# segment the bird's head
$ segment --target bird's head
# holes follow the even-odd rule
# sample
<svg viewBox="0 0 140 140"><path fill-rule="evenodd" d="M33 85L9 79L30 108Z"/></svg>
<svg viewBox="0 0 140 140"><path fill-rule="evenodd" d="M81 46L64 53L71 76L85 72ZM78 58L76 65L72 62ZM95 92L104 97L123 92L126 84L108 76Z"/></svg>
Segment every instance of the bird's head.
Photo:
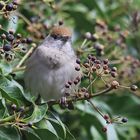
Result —
<svg viewBox="0 0 140 140"><path fill-rule="evenodd" d="M54 27L53 27L51 31L50 36L54 38L54 40L60 40L64 42L66 42L70 40L71 40L72 33L70 29L68 27L60 26L56 26Z"/></svg>
<svg viewBox="0 0 140 140"><path fill-rule="evenodd" d="M67 27L63 26L57 26L53 27L50 33L50 34L45 40L42 45L45 47L48 47L56 49L64 52L70 54L74 55L74 53L71 42L72 35L72 31Z"/></svg>

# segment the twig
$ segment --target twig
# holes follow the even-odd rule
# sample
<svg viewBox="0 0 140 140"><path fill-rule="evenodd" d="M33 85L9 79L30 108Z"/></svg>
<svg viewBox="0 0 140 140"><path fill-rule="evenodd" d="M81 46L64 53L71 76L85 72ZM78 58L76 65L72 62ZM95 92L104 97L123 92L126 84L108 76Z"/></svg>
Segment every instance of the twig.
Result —
<svg viewBox="0 0 140 140"><path fill-rule="evenodd" d="M66 102L71 102L76 101L87 100L92 98L98 96L102 95L112 90L114 88L110 87L108 88L106 88L106 89L96 93L89 94L89 96L87 97L84 96L80 98L76 98L76 96L71 97L66 99ZM52 101L48 101L47 104L50 106L58 104L60 104L60 100L50 100Z"/></svg>
<svg viewBox="0 0 140 140"><path fill-rule="evenodd" d="M19 68L24 62L33 51L35 48L36 47L31 47L29 50L21 60L16 67L17 68Z"/></svg>
<svg viewBox="0 0 140 140"><path fill-rule="evenodd" d="M11 71L13 72L16 72L25 70L26 66L22 66L24 67L15 68Z"/></svg>
<svg viewBox="0 0 140 140"><path fill-rule="evenodd" d="M87 100L98 113L104 118L104 114L97 108L91 100Z"/></svg>
<svg viewBox="0 0 140 140"><path fill-rule="evenodd" d="M82 49L86 43L87 41L87 39L85 39L82 43L80 47Z"/></svg>

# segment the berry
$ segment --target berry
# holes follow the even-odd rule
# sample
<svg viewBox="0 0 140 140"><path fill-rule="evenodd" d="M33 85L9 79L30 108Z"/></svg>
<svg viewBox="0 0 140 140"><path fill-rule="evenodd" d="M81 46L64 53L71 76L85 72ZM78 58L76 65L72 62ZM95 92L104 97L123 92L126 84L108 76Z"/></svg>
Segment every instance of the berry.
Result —
<svg viewBox="0 0 140 140"><path fill-rule="evenodd" d="M75 69L76 71L80 71L80 67L78 66L76 66Z"/></svg>
<svg viewBox="0 0 140 140"><path fill-rule="evenodd" d="M72 81L68 81L68 84L71 85L72 85Z"/></svg>
<svg viewBox="0 0 140 140"><path fill-rule="evenodd" d="M12 34L8 34L7 37L8 42L9 41L13 41L14 40L14 36Z"/></svg>
<svg viewBox="0 0 140 140"><path fill-rule="evenodd" d="M11 3L9 4L7 4L5 8L6 8L7 11L12 11L13 9L13 4Z"/></svg>
<svg viewBox="0 0 140 140"><path fill-rule="evenodd" d="M61 19L58 23L60 26L64 24L64 23Z"/></svg>
<svg viewBox="0 0 140 140"><path fill-rule="evenodd" d="M84 95L85 98L89 98L90 97L88 92L85 92Z"/></svg>
<svg viewBox="0 0 140 140"><path fill-rule="evenodd" d="M104 119L107 120L109 119L109 116L108 115L104 115Z"/></svg>
<svg viewBox="0 0 140 140"><path fill-rule="evenodd" d="M2 10L4 6L4 3L2 2L0 2L0 10Z"/></svg>
<svg viewBox="0 0 140 140"><path fill-rule="evenodd" d="M74 80L74 84L77 85L79 81L78 80Z"/></svg>
<svg viewBox="0 0 140 140"><path fill-rule="evenodd" d="M92 36L90 32L86 32L84 36L86 39L90 40Z"/></svg>
<svg viewBox="0 0 140 140"><path fill-rule="evenodd" d="M17 9L17 5L13 5L13 10L16 10Z"/></svg>
<svg viewBox="0 0 140 140"><path fill-rule="evenodd" d="M109 74L109 70L104 70L104 74Z"/></svg>
<svg viewBox="0 0 140 140"><path fill-rule="evenodd" d="M22 106L19 108L19 112L24 112L25 109L24 106Z"/></svg>
<svg viewBox="0 0 140 140"><path fill-rule="evenodd" d="M94 62L96 59L96 57L94 56L92 56L91 60Z"/></svg>
<svg viewBox="0 0 140 140"><path fill-rule="evenodd" d="M107 130L106 126L105 128L104 126L102 129L103 132L106 132Z"/></svg>
<svg viewBox="0 0 140 140"><path fill-rule="evenodd" d="M68 83L64 85L66 86L64 87L69 88L70 87Z"/></svg>
<svg viewBox="0 0 140 140"><path fill-rule="evenodd" d="M11 28L11 30L9 30L9 34L14 34L14 32Z"/></svg>
<svg viewBox="0 0 140 140"><path fill-rule="evenodd" d="M11 46L10 44L6 44L3 46L3 50L6 51L10 51L12 47Z"/></svg>
<svg viewBox="0 0 140 140"><path fill-rule="evenodd" d="M83 88L81 88L82 93L83 92L87 92L87 90L84 86Z"/></svg>
<svg viewBox="0 0 140 140"><path fill-rule="evenodd" d="M108 59L107 59L103 60L103 62L104 64L108 64L109 60L108 62Z"/></svg>
<svg viewBox="0 0 140 140"><path fill-rule="evenodd" d="M92 68L93 73L94 72L96 71L96 67L94 65Z"/></svg>
<svg viewBox="0 0 140 140"><path fill-rule="evenodd" d="M97 41L99 38L100 37L96 34L93 34L91 37L92 42L93 41Z"/></svg>
<svg viewBox="0 0 140 140"><path fill-rule="evenodd" d="M128 119L126 118L122 118L121 122L122 121L124 123L128 122Z"/></svg>
<svg viewBox="0 0 140 140"><path fill-rule="evenodd" d="M30 127L32 127L33 123L31 122L30 121L27 125Z"/></svg>
<svg viewBox="0 0 140 140"><path fill-rule="evenodd" d="M108 65L104 64L106 65L103 65L103 69L106 70L108 69Z"/></svg>
<svg viewBox="0 0 140 140"><path fill-rule="evenodd" d="M97 43L94 45L94 48L100 51L102 51L104 48L105 47L101 44Z"/></svg>
<svg viewBox="0 0 140 140"><path fill-rule="evenodd" d="M117 75L117 73L115 72L111 72L111 76L115 78Z"/></svg>
<svg viewBox="0 0 140 140"><path fill-rule="evenodd" d="M96 68L99 69L101 68L101 65L100 64L96 64Z"/></svg>
<svg viewBox="0 0 140 140"><path fill-rule="evenodd" d="M119 87L119 83L116 81L112 81L111 86L112 88L117 89Z"/></svg>
<svg viewBox="0 0 140 140"><path fill-rule="evenodd" d="M27 38L26 41L26 43L31 44L32 43L32 39L31 38Z"/></svg>
<svg viewBox="0 0 140 140"><path fill-rule="evenodd" d="M130 89L133 91L136 91L138 87L135 85L131 85Z"/></svg>
<svg viewBox="0 0 140 140"><path fill-rule="evenodd" d="M101 61L99 60L95 60L96 65L97 64L101 64Z"/></svg>
<svg viewBox="0 0 140 140"><path fill-rule="evenodd" d="M68 107L68 106L67 102L66 97L61 97L60 102L60 107L63 109L67 107Z"/></svg>
<svg viewBox="0 0 140 140"><path fill-rule="evenodd" d="M17 35L17 39L20 39L22 37L21 34L18 33Z"/></svg>
<svg viewBox="0 0 140 140"><path fill-rule="evenodd" d="M15 5L19 5L18 4L17 0L13 0L13 2L11 2Z"/></svg>
<svg viewBox="0 0 140 140"><path fill-rule="evenodd" d="M11 108L13 109L11 110L16 110L17 107L16 104L12 104Z"/></svg>
<svg viewBox="0 0 140 140"><path fill-rule="evenodd" d="M76 63L79 64L81 63L80 59L76 59Z"/></svg>
<svg viewBox="0 0 140 140"><path fill-rule="evenodd" d="M115 67L114 66L111 70L115 72L117 71L117 68Z"/></svg>
<svg viewBox="0 0 140 140"><path fill-rule="evenodd" d="M92 54L89 54L88 57L89 60L93 57Z"/></svg>
<svg viewBox="0 0 140 140"><path fill-rule="evenodd" d="M6 35L3 33L1 36L2 39L6 39Z"/></svg>
<svg viewBox="0 0 140 140"><path fill-rule="evenodd" d="M22 43L26 43L27 40L26 39L22 39L21 41Z"/></svg>

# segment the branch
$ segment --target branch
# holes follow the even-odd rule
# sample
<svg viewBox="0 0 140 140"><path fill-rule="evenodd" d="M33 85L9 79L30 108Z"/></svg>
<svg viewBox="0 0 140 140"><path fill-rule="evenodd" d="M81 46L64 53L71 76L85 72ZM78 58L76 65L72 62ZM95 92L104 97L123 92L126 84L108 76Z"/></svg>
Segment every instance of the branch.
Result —
<svg viewBox="0 0 140 140"><path fill-rule="evenodd" d="M21 60L16 67L17 68L19 68L29 56L33 51L35 48L36 47L31 47L29 50ZM13 71L14 71L14 70L13 69Z"/></svg>
<svg viewBox="0 0 140 140"><path fill-rule="evenodd" d="M106 89L96 93L88 94L88 96L77 97L76 95L66 98L66 102L80 101L83 100L88 100L94 97L102 95L112 90L114 88L110 87L108 88L106 88ZM60 104L60 100L51 100L46 103L50 106L52 106L58 104Z"/></svg>

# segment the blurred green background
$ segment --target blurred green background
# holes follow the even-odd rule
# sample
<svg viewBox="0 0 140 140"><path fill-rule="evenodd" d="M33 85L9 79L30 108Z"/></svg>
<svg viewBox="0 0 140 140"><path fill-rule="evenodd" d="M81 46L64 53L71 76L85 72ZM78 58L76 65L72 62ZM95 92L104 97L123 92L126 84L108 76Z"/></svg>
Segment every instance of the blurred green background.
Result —
<svg viewBox="0 0 140 140"><path fill-rule="evenodd" d="M105 54L100 58L109 58L110 61L119 60L124 56L130 55L140 60L140 0L72 0L55 0L57 1L49 0L29 0L19 0L19 4L17 10L17 14L13 13L9 20L3 18L3 16L0 16L0 22L6 30L13 29L18 33L20 33L25 37L32 37L34 42L38 45L44 39L40 37L40 34L45 36L48 35L51 26L59 23L64 22L64 25L69 26L73 31L73 45L76 51L83 41L83 36L86 32L90 32L93 34L98 31L96 29L97 20L104 21L108 27L109 33L115 40L117 35L116 30L115 32L114 27L118 26L122 31L128 31L129 33L125 40L126 45L128 49L123 49L119 47L116 47L116 44L110 44L105 41L107 40L99 40L105 47L104 52ZM105 122L96 111L92 109L90 105L86 101L80 102L75 103L75 110L71 111L65 110L64 111L56 107L61 120L68 128L73 137L68 133L66 140L74 140L72 139L80 140L140 140L140 92L139 88L134 94L132 91L128 90L122 88L111 92L110 94L99 97L97 97L93 100L96 105L103 112L108 114L111 116L123 116L128 118L128 123L121 125L113 124L108 126L108 129L106 133L102 133L102 127L106 125ZM118 77L119 82L123 85L129 86L133 83L140 87L140 68L138 67L134 73L130 75L126 74L123 78ZM127 69L131 68L131 63L126 65L124 61L124 64L118 64L112 65L118 67L119 74ZM103 86L101 81L97 81L97 85L96 83L94 89L96 91L100 90ZM15 79L23 86L23 75L19 74ZM38 133L42 140L46 140L47 136L44 131L40 133L38 130L37 134ZM37 137L30 136L25 139L30 139L38 140ZM37 34L34 30L35 27L37 30ZM81 58L85 57L82 54L80 57ZM112 52L116 49L116 53ZM58 135L62 132L58 131ZM3 140L8 140L6 139L0 139Z"/></svg>

